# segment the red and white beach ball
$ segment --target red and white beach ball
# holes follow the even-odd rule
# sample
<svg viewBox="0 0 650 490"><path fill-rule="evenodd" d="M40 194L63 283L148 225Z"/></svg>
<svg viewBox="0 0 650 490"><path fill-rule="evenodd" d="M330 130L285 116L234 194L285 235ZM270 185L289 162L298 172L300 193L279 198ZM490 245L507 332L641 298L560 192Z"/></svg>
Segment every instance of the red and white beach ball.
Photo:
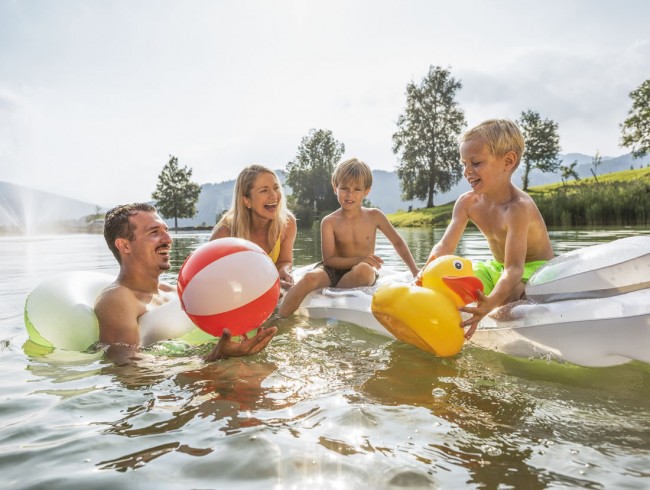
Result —
<svg viewBox="0 0 650 490"><path fill-rule="evenodd" d="M278 302L280 291L280 284L278 272L271 258L257 245L250 241L238 238L222 238L207 243L199 247L186 259L179 272L177 287L181 305L192 321L205 332L215 336L220 336L224 328L228 328L234 336L240 335L260 326L273 312Z"/></svg>

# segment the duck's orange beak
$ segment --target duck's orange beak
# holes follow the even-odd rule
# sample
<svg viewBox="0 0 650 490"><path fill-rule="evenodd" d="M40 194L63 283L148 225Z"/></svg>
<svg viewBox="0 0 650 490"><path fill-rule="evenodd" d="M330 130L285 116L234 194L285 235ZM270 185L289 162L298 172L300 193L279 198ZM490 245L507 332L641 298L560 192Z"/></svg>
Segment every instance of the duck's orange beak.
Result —
<svg viewBox="0 0 650 490"><path fill-rule="evenodd" d="M483 291L484 290L482 282L476 276L444 276L442 279L446 286L459 296L463 302L463 304L468 304L479 300L478 299L477 290Z"/></svg>

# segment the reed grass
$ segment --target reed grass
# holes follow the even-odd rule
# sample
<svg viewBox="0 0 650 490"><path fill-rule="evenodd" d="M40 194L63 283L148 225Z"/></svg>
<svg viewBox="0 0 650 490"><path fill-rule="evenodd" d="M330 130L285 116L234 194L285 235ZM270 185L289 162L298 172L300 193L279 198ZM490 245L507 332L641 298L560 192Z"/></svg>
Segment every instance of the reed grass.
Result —
<svg viewBox="0 0 650 490"><path fill-rule="evenodd" d="M642 226L650 224L650 166L642 169L621 171L580 180L534 187L529 189L529 193L536 203L547 225L554 227L597 226ZM388 216L393 225L399 227L419 227L446 226L451 218L454 201L444 205L407 211L399 211Z"/></svg>

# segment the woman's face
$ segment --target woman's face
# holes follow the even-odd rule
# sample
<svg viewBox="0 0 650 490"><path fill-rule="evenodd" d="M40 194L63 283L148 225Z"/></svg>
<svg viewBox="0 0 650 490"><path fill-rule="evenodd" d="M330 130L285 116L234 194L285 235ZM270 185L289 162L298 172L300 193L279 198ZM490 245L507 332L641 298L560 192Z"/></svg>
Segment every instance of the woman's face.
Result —
<svg viewBox="0 0 650 490"><path fill-rule="evenodd" d="M278 208L282 196L281 187L275 175L267 172L262 172L257 176L248 196L244 196L244 202L251 212L263 218L272 219L277 216Z"/></svg>

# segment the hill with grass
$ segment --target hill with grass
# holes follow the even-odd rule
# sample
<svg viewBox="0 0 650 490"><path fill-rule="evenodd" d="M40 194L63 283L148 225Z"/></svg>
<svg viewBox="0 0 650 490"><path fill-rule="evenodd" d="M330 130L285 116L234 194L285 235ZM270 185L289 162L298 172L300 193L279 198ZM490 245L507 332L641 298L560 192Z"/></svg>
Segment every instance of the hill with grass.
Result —
<svg viewBox="0 0 650 490"><path fill-rule="evenodd" d="M650 166L640 169L624 170L582 179L531 187L528 192L537 204L548 226L622 225L650 225ZM446 226L451 219L454 201L430 208L420 208L409 211L400 211L387 215L392 224L397 227L419 227Z"/></svg>

